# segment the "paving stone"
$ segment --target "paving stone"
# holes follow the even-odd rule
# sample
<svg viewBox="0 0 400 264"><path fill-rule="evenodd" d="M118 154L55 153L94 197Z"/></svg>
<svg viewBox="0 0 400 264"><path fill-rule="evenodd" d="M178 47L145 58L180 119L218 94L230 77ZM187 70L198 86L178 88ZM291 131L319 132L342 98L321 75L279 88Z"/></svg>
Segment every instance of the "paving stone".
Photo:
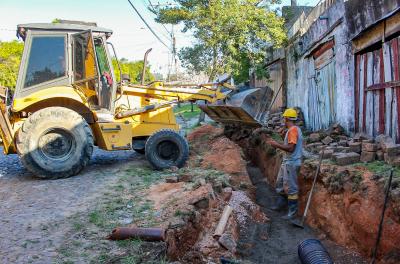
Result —
<svg viewBox="0 0 400 264"><path fill-rule="evenodd" d="M311 143L317 142L321 139L321 135L318 133L313 133L309 135L309 142L313 142Z"/></svg>
<svg viewBox="0 0 400 264"><path fill-rule="evenodd" d="M337 143L339 147L340 146L346 147L348 144L347 140L341 140Z"/></svg>
<svg viewBox="0 0 400 264"><path fill-rule="evenodd" d="M394 157L400 155L400 144L396 144L398 145L386 146L386 149L383 151L385 152L389 155L387 156Z"/></svg>
<svg viewBox="0 0 400 264"><path fill-rule="evenodd" d="M376 160L383 161L384 159L384 152L382 151L377 151L376 154Z"/></svg>
<svg viewBox="0 0 400 264"><path fill-rule="evenodd" d="M322 141L323 144L328 145L333 142L333 140L330 136L326 136L328 137L325 137Z"/></svg>
<svg viewBox="0 0 400 264"><path fill-rule="evenodd" d="M362 146L362 151L375 152L378 150L378 145L374 143L371 143L367 142L367 143L363 141Z"/></svg>
<svg viewBox="0 0 400 264"><path fill-rule="evenodd" d="M351 152L349 147L338 146L336 149L336 152L347 153Z"/></svg>
<svg viewBox="0 0 400 264"><path fill-rule="evenodd" d="M384 153L384 161L390 165L395 166L400 166L400 156L391 157L386 153Z"/></svg>
<svg viewBox="0 0 400 264"><path fill-rule="evenodd" d="M349 152L351 153L341 153L341 154L336 156L335 159L337 163L337 164L342 166L356 163L360 161L360 154L353 152Z"/></svg>
<svg viewBox="0 0 400 264"><path fill-rule="evenodd" d="M351 152L353 152L360 153L361 151L361 142L351 142L349 143L348 144Z"/></svg>
<svg viewBox="0 0 400 264"><path fill-rule="evenodd" d="M376 158L376 152L361 151L363 152L361 152L360 161L363 162L371 162L375 160Z"/></svg>
<svg viewBox="0 0 400 264"><path fill-rule="evenodd" d="M334 150L330 149L325 149L324 154L322 158L325 159L330 159L332 156L334 152ZM320 151L319 153L321 156L322 152L322 151Z"/></svg>

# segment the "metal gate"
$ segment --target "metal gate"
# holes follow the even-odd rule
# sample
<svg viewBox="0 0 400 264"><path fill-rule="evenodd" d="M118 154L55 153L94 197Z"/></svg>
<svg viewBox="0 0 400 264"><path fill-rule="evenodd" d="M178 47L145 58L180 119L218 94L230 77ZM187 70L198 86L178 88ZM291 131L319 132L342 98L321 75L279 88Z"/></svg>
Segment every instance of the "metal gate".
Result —
<svg viewBox="0 0 400 264"><path fill-rule="evenodd" d="M327 129L336 119L336 93L335 70L334 52L333 49L334 42L332 41L323 45L314 55L314 60L315 76L311 80L308 98L308 110L309 122L308 127L313 130Z"/></svg>
<svg viewBox="0 0 400 264"><path fill-rule="evenodd" d="M385 134L390 136L400 142L400 83L399 60L399 38L394 38L373 50L356 55L355 104L355 128L356 132L364 132L372 136L376 136L380 134Z"/></svg>

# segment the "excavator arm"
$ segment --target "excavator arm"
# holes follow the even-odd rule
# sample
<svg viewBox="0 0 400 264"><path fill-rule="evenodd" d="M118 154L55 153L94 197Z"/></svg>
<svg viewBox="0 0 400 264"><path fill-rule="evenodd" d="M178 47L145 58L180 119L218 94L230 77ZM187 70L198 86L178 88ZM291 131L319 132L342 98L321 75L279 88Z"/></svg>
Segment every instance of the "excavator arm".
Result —
<svg viewBox="0 0 400 264"><path fill-rule="evenodd" d="M7 111L6 103L8 95L7 93L7 89L0 87L0 135L2 142L3 148L3 152L5 153L14 152L15 149L14 144L14 132L10 122L9 117Z"/></svg>
<svg viewBox="0 0 400 264"><path fill-rule="evenodd" d="M162 82L155 82L149 85L134 85L130 84L122 87L122 94L141 97L143 103L140 108L125 110L116 112L115 118L119 119L152 111L165 107L169 107L174 103L188 101L206 101L207 104L198 105L208 116L218 122L230 124L242 124L252 126L260 126L265 122L267 109L270 104L273 93L271 89L267 87L264 89L249 89L239 92L236 87L224 82L214 84L194 85L168 86L164 86ZM149 103L150 99L158 99L156 103ZM221 90L225 88L224 92Z"/></svg>

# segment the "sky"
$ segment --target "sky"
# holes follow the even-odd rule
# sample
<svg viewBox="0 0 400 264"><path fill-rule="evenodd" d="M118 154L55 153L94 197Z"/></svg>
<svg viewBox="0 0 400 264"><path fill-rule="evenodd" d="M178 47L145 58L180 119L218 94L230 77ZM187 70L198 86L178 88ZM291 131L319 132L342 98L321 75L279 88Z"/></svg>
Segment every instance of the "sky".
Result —
<svg viewBox="0 0 400 264"><path fill-rule="evenodd" d="M114 44L119 58L126 58L130 60L141 60L145 51L149 48L153 48L148 58L154 72L160 72L164 74L168 73L168 66L171 56L168 49L155 38L131 7L127 0L17 0L0 0L0 41L8 41L17 39L15 35L17 25L25 23L45 23L50 22L55 18L71 20L76 20L92 22L97 22L98 26L112 29L114 33L109 40ZM145 8L149 5L149 0L130 0L141 13L145 19L167 45L171 45L167 32L172 30L171 25L166 25L167 30L160 25L154 22L154 15ZM180 26L175 26L174 30L176 37L178 49L182 47L190 45L193 41L193 37L189 34L180 32ZM320 0L298 0L298 5L316 5ZM151 0L152 4L163 3L170 3L174 1L170 0ZM290 5L290 0L283 0L281 5Z"/></svg>

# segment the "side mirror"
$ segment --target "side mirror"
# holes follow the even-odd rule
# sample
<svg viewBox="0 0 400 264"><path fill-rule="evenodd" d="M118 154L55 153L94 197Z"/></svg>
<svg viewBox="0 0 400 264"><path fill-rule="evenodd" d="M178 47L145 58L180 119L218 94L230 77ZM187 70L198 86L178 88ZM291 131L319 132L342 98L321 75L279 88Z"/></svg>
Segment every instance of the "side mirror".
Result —
<svg viewBox="0 0 400 264"><path fill-rule="evenodd" d="M122 80L120 81L124 82L128 82L128 84L131 80L129 74L123 73L121 76Z"/></svg>

